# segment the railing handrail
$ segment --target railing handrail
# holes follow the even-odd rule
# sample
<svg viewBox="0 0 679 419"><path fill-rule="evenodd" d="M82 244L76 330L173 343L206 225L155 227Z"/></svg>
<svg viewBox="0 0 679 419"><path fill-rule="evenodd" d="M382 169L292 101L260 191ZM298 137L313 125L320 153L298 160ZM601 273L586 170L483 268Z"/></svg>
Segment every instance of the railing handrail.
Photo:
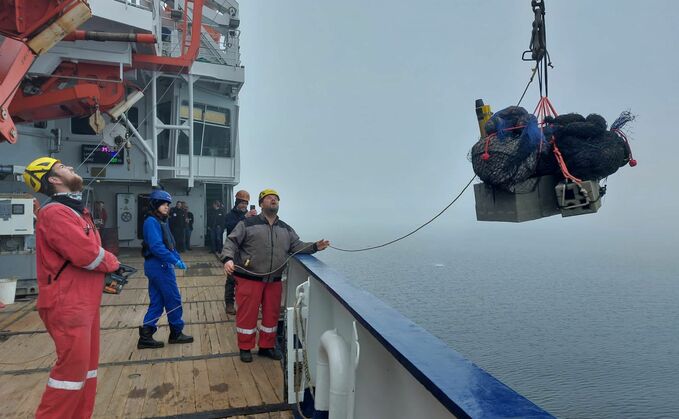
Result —
<svg viewBox="0 0 679 419"><path fill-rule="evenodd" d="M145 3L143 4L138 4L134 3L130 0L114 0L117 2L125 4L127 6L129 6L137 8L144 10L153 11L153 1L149 0L143 0L139 3Z"/></svg>
<svg viewBox="0 0 679 419"><path fill-rule="evenodd" d="M352 285L342 275L311 255L297 255L294 259L349 311L364 328L368 331L426 388L451 412L458 417L509 417L552 418L553 416L523 396L516 392L448 346L442 341L373 295Z"/></svg>

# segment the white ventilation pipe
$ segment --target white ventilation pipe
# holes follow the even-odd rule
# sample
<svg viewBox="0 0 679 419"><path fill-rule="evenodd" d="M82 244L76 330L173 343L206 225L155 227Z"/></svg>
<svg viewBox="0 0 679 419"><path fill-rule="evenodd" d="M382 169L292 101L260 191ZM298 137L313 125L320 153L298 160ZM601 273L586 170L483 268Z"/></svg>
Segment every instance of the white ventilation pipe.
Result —
<svg viewBox="0 0 679 419"><path fill-rule="evenodd" d="M321 335L316 372L315 411L329 411L329 419L346 419L348 414L348 400L350 392L350 373L351 369L349 352L345 340L334 330L327 330Z"/></svg>

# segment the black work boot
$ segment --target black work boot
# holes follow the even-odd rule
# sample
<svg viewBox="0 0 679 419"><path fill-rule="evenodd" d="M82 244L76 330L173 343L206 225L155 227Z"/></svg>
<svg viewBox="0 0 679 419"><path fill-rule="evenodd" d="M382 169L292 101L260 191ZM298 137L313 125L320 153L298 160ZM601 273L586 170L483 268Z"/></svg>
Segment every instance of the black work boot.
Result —
<svg viewBox="0 0 679 419"><path fill-rule="evenodd" d="M179 344L192 343L194 340L192 336L189 336L184 334L180 331L176 332L177 331L171 331L169 337L169 341L167 341L171 344Z"/></svg>
<svg viewBox="0 0 679 419"><path fill-rule="evenodd" d="M137 346L138 349L153 349L160 348L164 347L164 343L153 339L153 335L155 332L155 328L151 326L139 326L139 338Z"/></svg>
<svg viewBox="0 0 679 419"><path fill-rule="evenodd" d="M241 348L240 353L240 360L245 363L249 363L253 361L253 358L250 350L242 350Z"/></svg>
<svg viewBox="0 0 679 419"><path fill-rule="evenodd" d="M282 359L282 355L280 351L274 348L259 348L258 353L259 356L267 357L276 360L280 360Z"/></svg>

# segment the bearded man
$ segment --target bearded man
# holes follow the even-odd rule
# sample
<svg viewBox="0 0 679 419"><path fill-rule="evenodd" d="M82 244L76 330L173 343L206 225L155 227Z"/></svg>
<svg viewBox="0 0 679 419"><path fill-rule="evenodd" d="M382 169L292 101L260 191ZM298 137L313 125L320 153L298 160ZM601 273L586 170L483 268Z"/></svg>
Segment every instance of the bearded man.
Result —
<svg viewBox="0 0 679 419"><path fill-rule="evenodd" d="M44 193L52 198L38 212L36 227L36 251L39 294L36 306L40 316L56 347L57 360L50 372L46 387L36 414L36 418L58 418L91 417L95 402L99 356L100 308L106 273L118 270L120 263L113 254L103 249L100 236L89 211L85 208L82 198L83 181L73 168L52 157L40 157L26 167L23 177L27 186L35 192Z"/></svg>

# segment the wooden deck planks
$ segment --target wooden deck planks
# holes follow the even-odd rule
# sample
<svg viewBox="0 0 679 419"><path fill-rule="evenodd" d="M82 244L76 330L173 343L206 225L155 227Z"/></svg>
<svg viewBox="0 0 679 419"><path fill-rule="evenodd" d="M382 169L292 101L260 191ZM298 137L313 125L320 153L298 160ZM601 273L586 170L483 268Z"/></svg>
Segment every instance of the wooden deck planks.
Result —
<svg viewBox="0 0 679 419"><path fill-rule="evenodd" d="M107 413L109 405L122 373L123 367L121 366L115 366L111 367L98 368L97 395L95 402L94 416L102 417Z"/></svg>
<svg viewBox="0 0 679 419"><path fill-rule="evenodd" d="M177 387L177 396L175 400L175 406L178 414L186 414L196 412L196 403L194 377L193 369L194 368L192 360L185 362L179 362L176 366L178 376Z"/></svg>
<svg viewBox="0 0 679 419"><path fill-rule="evenodd" d="M212 410L212 404L213 396L211 393L206 360L193 361L193 370L196 412L208 411Z"/></svg>
<svg viewBox="0 0 679 419"><path fill-rule="evenodd" d="M229 406L233 408L239 408L247 406L246 399L236 371L235 363L241 360L234 358L230 358L225 360L223 367L224 380L229 386L226 390L226 395L228 398Z"/></svg>
<svg viewBox="0 0 679 419"><path fill-rule="evenodd" d="M147 282L143 274L143 261L139 258L128 261L141 269L120 296L103 295L101 313L101 346L97 396L94 417L156 417L236 410L280 404L283 400L283 375L280 363L255 356L254 363L246 364L239 361L235 329L235 316L225 314L223 300L224 280L221 263L209 254L187 256L188 272L178 271L178 281L184 304L185 333L194 335L194 343L186 345L167 345L169 330L166 317L160 318L156 339L166 342L165 347L157 350L137 350L138 329L148 306ZM0 417L32 417L41 397L48 375L47 371L55 361L54 346L34 307L36 301L20 301L0 313L0 330L8 335L0 335L0 351L8 362L0 363L0 399L13 401L0 412ZM259 418L292 418L291 411L260 413L238 417Z"/></svg>
<svg viewBox="0 0 679 419"><path fill-rule="evenodd" d="M242 390L245 397L246 403L249 406L255 406L263 404L262 398L252 375L252 370L250 366L252 364L245 364L237 360L234 364L239 383L241 384Z"/></svg>

